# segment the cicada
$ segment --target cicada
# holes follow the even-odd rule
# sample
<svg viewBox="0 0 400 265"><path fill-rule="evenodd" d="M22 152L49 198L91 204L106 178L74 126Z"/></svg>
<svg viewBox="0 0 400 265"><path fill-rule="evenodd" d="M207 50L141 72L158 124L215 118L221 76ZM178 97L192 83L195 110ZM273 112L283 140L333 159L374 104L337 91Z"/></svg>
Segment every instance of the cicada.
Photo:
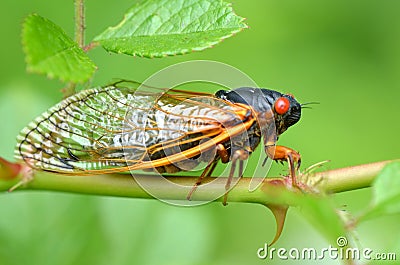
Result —
<svg viewBox="0 0 400 265"><path fill-rule="evenodd" d="M173 89L160 89L156 91L138 90L131 81L122 81L103 87L85 90L65 99L41 115L23 129L17 139L16 156L34 169L74 175L89 174L100 174L139 170L152 170L162 173L172 173L189 170L202 162L208 163L194 186L200 185L202 178L210 176L219 161L232 164L226 187L228 192L237 163L239 167L239 176L243 175L243 163L262 141L268 158L278 161L287 161L293 178L295 174L295 165L300 166L301 159L299 153L290 148L275 145L277 138L291 126L299 121L302 107L292 95L261 88L242 87L232 90L219 90L214 94Z"/></svg>

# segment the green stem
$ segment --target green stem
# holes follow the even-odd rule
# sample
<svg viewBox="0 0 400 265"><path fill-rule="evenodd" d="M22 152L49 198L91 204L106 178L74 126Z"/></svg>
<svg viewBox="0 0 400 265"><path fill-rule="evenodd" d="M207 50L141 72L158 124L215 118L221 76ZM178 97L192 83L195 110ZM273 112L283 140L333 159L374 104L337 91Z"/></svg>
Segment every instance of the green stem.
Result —
<svg viewBox="0 0 400 265"><path fill-rule="evenodd" d="M79 46L79 47L83 48L85 45L84 33L85 29L85 24L84 5L84 0L75 0L75 39Z"/></svg>
<svg viewBox="0 0 400 265"><path fill-rule="evenodd" d="M316 175L322 178L319 188L329 193L335 193L348 191L371 186L373 181L377 175L383 168L386 164L396 161L400 161L396 159L397 160L390 160L366 164L336 169L328 171L322 172L317 173Z"/></svg>
<svg viewBox="0 0 400 265"><path fill-rule="evenodd" d="M84 2L84 0L75 0L75 41L78 43L79 47L85 50L85 40L84 36L85 26ZM62 95L63 93L64 98L66 98L76 93L76 83L70 82L65 87L61 89Z"/></svg>
<svg viewBox="0 0 400 265"><path fill-rule="evenodd" d="M130 174L116 174L73 176L69 176L39 171L34 172L34 179L16 190L47 190L97 195L139 198L145 198L149 199L153 197L143 190ZM316 189L330 193L335 193L369 187L372 183L375 177L385 165L391 161L380 162L338 169L320 172L313 174L309 179L319 180L315 186ZM283 186L282 178L268 178L264 180L258 189L252 192L249 191L250 178L242 178L230 192L229 197L229 202L246 202L266 204L271 203L277 203L276 198L276 190L277 185ZM158 191L158 198L165 200L185 200L188 193L188 189L172 189L159 177L146 175L146 183L151 185L152 190ZM215 199L224 187L226 182L226 178L206 178L203 183L214 181L213 185L209 185L205 188L199 188L194 194L192 199L200 201L221 201L222 198ZM187 176L168 176L168 180L177 184L190 187L195 183L196 178ZM6 191L13 185L21 180L17 178L11 181L0 180L0 191Z"/></svg>

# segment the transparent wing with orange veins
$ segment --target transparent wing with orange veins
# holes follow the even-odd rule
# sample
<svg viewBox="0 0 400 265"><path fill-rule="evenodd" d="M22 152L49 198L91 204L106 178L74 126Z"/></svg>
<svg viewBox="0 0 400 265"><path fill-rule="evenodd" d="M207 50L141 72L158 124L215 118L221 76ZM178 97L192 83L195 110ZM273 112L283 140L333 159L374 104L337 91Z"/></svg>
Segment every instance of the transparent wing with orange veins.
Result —
<svg viewBox="0 0 400 265"><path fill-rule="evenodd" d="M206 93L194 93L177 90L173 90L153 92L141 92L131 88L118 85L110 86L82 91L64 100L44 113L23 129L17 139L16 157L23 160L32 167L37 169L68 174L107 173L161 167L173 162L182 162L199 155L203 151L213 148L216 143L227 141L234 134L238 134L250 126L250 120L244 129L242 124L251 114L250 109L245 106L234 105Z"/></svg>

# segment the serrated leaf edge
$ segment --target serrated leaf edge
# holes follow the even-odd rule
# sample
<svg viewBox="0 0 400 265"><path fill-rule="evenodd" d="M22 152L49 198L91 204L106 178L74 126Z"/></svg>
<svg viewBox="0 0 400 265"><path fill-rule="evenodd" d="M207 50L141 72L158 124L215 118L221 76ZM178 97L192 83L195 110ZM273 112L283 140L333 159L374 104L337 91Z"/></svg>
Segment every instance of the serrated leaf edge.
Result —
<svg viewBox="0 0 400 265"><path fill-rule="evenodd" d="M188 49L174 53L170 52L164 52L161 54L151 54L136 52L127 52L119 50L119 51L108 49L102 44L102 40L106 40L99 37L105 32L117 29L126 22L128 15L125 13L122 20L117 25L108 27L108 28L94 38L93 41L99 42L103 48L107 51L111 53L130 55L131 56L145 58L164 58L170 56L182 55L198 51L202 51L206 49L211 48L215 45L245 29L250 27L244 22L246 18L237 15L234 11L232 7L232 3L221 1L223 3L229 8L233 15L240 19L238 22L239 26L234 28L235 30L231 31L231 33L221 37L216 41L211 42L206 45L202 47L194 48L190 50ZM141 5L143 2L139 3L135 3L137 4L128 9L127 13L132 10L136 7ZM170 34L158 34L158 36L168 35ZM142 35L151 37L153 35ZM124 39L122 38L112 38L115 39ZM229 28L221 28L224 29L231 29ZM192 33L198 33L196 32L189 32ZM139 35L134 37L140 37Z"/></svg>
<svg viewBox="0 0 400 265"><path fill-rule="evenodd" d="M30 65L32 65L31 58L27 55L29 54L26 41L24 37L28 19L35 16L49 21L59 28L63 33L71 39L73 43L75 43L65 32L62 28L46 18L43 17L36 13L32 13L26 16L22 24L21 39L23 52L25 53L26 70L31 73L43 74L50 79L54 79L56 78L63 82L68 82L70 81L79 83L83 83L87 81L92 77L95 72L97 68L96 64L88 57L84 51L81 52L88 58L84 58L91 63L92 68L91 73L89 77L85 79L67 79L61 76L57 76L52 73L35 69ZM57 52L58 53L62 53L71 49L76 48L80 49L78 43L65 49ZM57 54L54 54L41 61L45 61Z"/></svg>

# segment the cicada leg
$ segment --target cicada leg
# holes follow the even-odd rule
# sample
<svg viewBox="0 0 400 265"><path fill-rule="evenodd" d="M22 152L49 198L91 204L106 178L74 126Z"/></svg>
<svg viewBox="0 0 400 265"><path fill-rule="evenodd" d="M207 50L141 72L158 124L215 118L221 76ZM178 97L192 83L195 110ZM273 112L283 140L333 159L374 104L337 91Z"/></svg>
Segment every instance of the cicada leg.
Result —
<svg viewBox="0 0 400 265"><path fill-rule="evenodd" d="M248 151L241 149L240 150L236 150L233 154L231 161L232 161L231 169L225 187L226 192L225 192L223 201L223 205L226 206L227 204L227 200L229 191L233 177L236 168L236 164L239 159L239 177L240 179L243 175L243 161L247 159L248 159L249 155Z"/></svg>
<svg viewBox="0 0 400 265"><path fill-rule="evenodd" d="M188 194L186 198L188 199L186 200L191 200L191 198L193 194L196 190L198 186L202 183L202 180L206 177L212 176L211 175L215 168L217 164L218 160L215 160L215 161L209 164L204 170L200 176L197 180Z"/></svg>
<svg viewBox="0 0 400 265"><path fill-rule="evenodd" d="M191 197L196 190L198 186L202 183L202 180L206 177L210 177L214 170L219 160L217 159L216 159L206 167L200 176L195 183L187 196L187 200L191 200ZM222 144L218 144L216 147L217 149L217 153L223 164L229 162L229 154L228 152Z"/></svg>
<svg viewBox="0 0 400 265"><path fill-rule="evenodd" d="M292 184L293 186L297 186L297 182L296 173L299 169L301 164L301 158L300 154L296 151L290 148L283 146L266 145L265 147L267 155L272 159L276 161L287 161L289 166L289 170L292 180ZM297 163L297 165L295 168L295 163Z"/></svg>

